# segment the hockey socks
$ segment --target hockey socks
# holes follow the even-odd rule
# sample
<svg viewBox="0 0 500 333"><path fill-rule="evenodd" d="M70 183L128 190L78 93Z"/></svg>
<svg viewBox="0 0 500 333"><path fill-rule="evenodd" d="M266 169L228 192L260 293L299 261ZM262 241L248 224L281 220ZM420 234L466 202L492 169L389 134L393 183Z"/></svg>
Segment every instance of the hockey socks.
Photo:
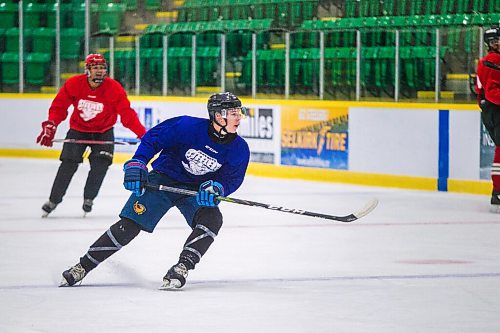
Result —
<svg viewBox="0 0 500 333"><path fill-rule="evenodd" d="M140 228L136 223L131 220L123 218L113 225L96 241L91 245L88 251L84 256L80 258L80 263L87 273L131 241L139 234Z"/></svg>
<svg viewBox="0 0 500 333"><path fill-rule="evenodd" d="M496 146L495 151L494 157L492 165L491 174L493 185L493 189L497 191L500 191L500 146Z"/></svg>
<svg viewBox="0 0 500 333"><path fill-rule="evenodd" d="M179 263L183 263L188 269L194 269L195 265L199 262L201 258L206 252L215 239L222 225L222 215L218 208L201 208L197 213L194 219L195 225L191 233L185 243L179 259Z"/></svg>

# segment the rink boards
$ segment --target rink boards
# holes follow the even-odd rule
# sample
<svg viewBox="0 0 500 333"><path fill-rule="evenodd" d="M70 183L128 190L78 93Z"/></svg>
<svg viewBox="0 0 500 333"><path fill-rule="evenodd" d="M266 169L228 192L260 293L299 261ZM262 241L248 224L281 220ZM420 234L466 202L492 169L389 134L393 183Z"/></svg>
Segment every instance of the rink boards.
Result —
<svg viewBox="0 0 500 333"><path fill-rule="evenodd" d="M471 193L488 195L491 190L489 175L493 146L491 141L482 128L479 109L475 104L445 104L360 102L257 100L242 98L243 104L249 107L249 115L242 123L239 132L250 145L252 163L249 168L250 173L273 177L296 178L366 185ZM50 148L43 148L36 145L35 140L41 129L40 124L47 116L47 111L54 96L35 94L0 94L0 106L2 117L0 136L0 156L57 157L61 148L60 144ZM166 97L142 97L131 97L132 106L138 113L141 120L148 128L166 119L181 115L207 117L206 98ZM115 162L123 162L135 150L134 146L117 147ZM116 140L132 138L133 133L119 125L115 129ZM63 138L68 127L68 120L59 126L56 138Z"/></svg>

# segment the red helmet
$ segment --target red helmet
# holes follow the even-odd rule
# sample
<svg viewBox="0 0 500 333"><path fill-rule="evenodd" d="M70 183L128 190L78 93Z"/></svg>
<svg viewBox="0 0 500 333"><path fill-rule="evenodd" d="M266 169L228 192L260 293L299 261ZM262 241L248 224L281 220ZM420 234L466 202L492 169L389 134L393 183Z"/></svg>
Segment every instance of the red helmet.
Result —
<svg viewBox="0 0 500 333"><path fill-rule="evenodd" d="M98 64L103 65L107 67L106 61L104 57L100 54L90 54L86 57L85 62L85 66L87 70L88 68L89 70L90 66Z"/></svg>

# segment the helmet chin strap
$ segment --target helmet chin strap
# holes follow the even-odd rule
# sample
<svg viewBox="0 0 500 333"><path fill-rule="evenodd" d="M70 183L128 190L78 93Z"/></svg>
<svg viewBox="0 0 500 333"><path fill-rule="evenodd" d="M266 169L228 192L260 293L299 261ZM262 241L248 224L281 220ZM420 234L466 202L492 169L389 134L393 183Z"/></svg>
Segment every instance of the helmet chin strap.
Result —
<svg viewBox="0 0 500 333"><path fill-rule="evenodd" d="M226 129L227 124L227 120L225 120L225 125L220 124L216 119L216 117L215 116L213 120L215 124L217 124L220 128L220 130L218 131L214 129L218 135L221 139L225 137L228 133L229 134L227 130Z"/></svg>
<svg viewBox="0 0 500 333"><path fill-rule="evenodd" d="M214 121L218 126L219 124L220 129L219 131L215 130L217 135L222 139L224 139L225 136L229 134L230 133L226 130L227 122L226 123L224 126L220 124L219 123L218 121L214 119Z"/></svg>

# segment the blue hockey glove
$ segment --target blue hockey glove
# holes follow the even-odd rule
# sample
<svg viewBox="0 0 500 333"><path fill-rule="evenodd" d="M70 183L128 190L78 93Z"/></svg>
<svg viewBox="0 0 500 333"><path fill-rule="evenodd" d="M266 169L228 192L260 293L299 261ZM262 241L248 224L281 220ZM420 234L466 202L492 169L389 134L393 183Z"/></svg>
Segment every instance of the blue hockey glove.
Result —
<svg viewBox="0 0 500 333"><path fill-rule="evenodd" d="M124 163L124 185L125 189L133 192L137 196L141 196L144 192L144 187L147 181L148 175L148 170L146 165L143 161L136 159L132 159Z"/></svg>
<svg viewBox="0 0 500 333"><path fill-rule="evenodd" d="M209 207L214 207L218 205L220 201L217 198L217 196L224 196L224 190L222 184L212 180L208 180L210 181L206 181L200 185L199 190L196 196L197 202L199 205Z"/></svg>

